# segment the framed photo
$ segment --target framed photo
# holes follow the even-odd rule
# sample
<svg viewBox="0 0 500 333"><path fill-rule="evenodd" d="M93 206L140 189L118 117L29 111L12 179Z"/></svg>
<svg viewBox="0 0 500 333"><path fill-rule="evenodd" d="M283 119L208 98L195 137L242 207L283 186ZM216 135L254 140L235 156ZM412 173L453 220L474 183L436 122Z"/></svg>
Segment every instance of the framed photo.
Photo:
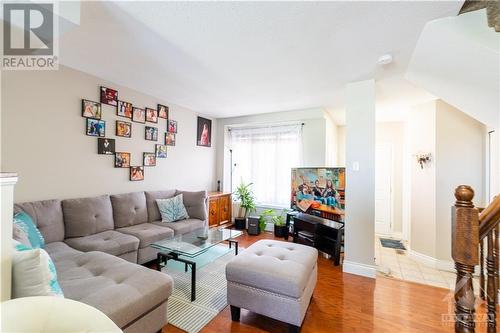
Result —
<svg viewBox="0 0 500 333"><path fill-rule="evenodd" d="M88 118L86 120L86 134L90 136L106 137L105 136L105 122L106 121Z"/></svg>
<svg viewBox="0 0 500 333"><path fill-rule="evenodd" d="M165 133L165 145L170 146L175 146L175 133L174 133L169 132Z"/></svg>
<svg viewBox="0 0 500 333"><path fill-rule="evenodd" d="M112 155L115 154L115 139L102 138L98 138L98 154Z"/></svg>
<svg viewBox="0 0 500 333"><path fill-rule="evenodd" d="M158 111L154 109L150 108L146 108L146 121L149 122L158 123Z"/></svg>
<svg viewBox="0 0 500 333"><path fill-rule="evenodd" d="M153 141L157 141L158 139L158 128L155 127L145 126L145 140Z"/></svg>
<svg viewBox="0 0 500 333"><path fill-rule="evenodd" d="M211 130L212 120L201 117L198 117L197 124L197 146L211 147Z"/></svg>
<svg viewBox="0 0 500 333"><path fill-rule="evenodd" d="M130 169L130 180L133 181L140 181L144 180L144 167L142 166L131 166Z"/></svg>
<svg viewBox="0 0 500 333"><path fill-rule="evenodd" d="M150 153L144 152L143 155L143 165L146 166L156 166L156 154L154 153Z"/></svg>
<svg viewBox="0 0 500 333"><path fill-rule="evenodd" d="M177 133L177 121L173 120L168 120L167 132L173 133Z"/></svg>
<svg viewBox="0 0 500 333"><path fill-rule="evenodd" d="M118 103L118 92L115 90L101 86L100 97L100 102L106 104L117 107Z"/></svg>
<svg viewBox="0 0 500 333"><path fill-rule="evenodd" d="M155 147L156 157L159 158L167 158L167 147L166 145L156 144Z"/></svg>
<svg viewBox="0 0 500 333"><path fill-rule="evenodd" d="M130 138L131 136L132 127L132 123L130 122L116 120L116 136L125 137Z"/></svg>
<svg viewBox="0 0 500 333"><path fill-rule="evenodd" d="M126 152L116 152L115 155L115 167L120 168L126 168L130 167L130 160L131 156L130 153Z"/></svg>
<svg viewBox="0 0 500 333"><path fill-rule="evenodd" d="M121 101L118 101L117 114L118 116L125 117L131 119L133 114L133 107L132 103L127 102L123 101L119 100Z"/></svg>
<svg viewBox="0 0 500 333"><path fill-rule="evenodd" d="M169 107L164 105L158 104L157 108L158 114L158 118L167 119L168 119Z"/></svg>
<svg viewBox="0 0 500 333"><path fill-rule="evenodd" d="M134 122L145 123L146 121L146 114L144 109L135 107L133 109L133 115L132 119Z"/></svg>
<svg viewBox="0 0 500 333"><path fill-rule="evenodd" d="M88 118L96 119L100 120L102 115L102 112L101 103L88 100L84 99L82 99L82 116Z"/></svg>

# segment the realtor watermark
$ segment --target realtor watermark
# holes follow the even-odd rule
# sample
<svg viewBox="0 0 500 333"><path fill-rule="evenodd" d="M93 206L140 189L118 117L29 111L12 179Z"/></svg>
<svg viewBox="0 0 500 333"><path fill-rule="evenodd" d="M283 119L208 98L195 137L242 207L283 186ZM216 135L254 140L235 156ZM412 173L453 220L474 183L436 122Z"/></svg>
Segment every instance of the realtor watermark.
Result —
<svg viewBox="0 0 500 333"><path fill-rule="evenodd" d="M2 3L3 17L3 48L1 65L3 70L58 70L58 18L55 14L57 11L57 2L11 2L13 3Z"/></svg>

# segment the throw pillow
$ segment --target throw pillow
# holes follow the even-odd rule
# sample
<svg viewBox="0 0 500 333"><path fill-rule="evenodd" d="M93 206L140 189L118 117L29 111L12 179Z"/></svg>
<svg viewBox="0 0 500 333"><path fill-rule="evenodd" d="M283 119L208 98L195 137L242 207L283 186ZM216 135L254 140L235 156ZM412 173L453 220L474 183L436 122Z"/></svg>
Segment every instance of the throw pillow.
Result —
<svg viewBox="0 0 500 333"><path fill-rule="evenodd" d="M189 218L188 214L185 207L183 203L183 196L184 195L180 194L172 198L164 199L156 199L159 210L162 217L162 221L167 223Z"/></svg>
<svg viewBox="0 0 500 333"><path fill-rule="evenodd" d="M18 242L27 247L31 248L31 244L28 237L27 233L17 224L14 223L13 226L13 239Z"/></svg>
<svg viewBox="0 0 500 333"><path fill-rule="evenodd" d="M14 215L13 223L19 227L27 236L32 248L43 248L45 245L45 241L42 235L35 225L32 219L29 215L24 212L19 212Z"/></svg>
<svg viewBox="0 0 500 333"><path fill-rule="evenodd" d="M63 293L58 283L56 269L49 255L45 250L38 248L32 249L20 243L15 241L15 248L12 257L12 294L13 298L33 296L55 296L64 297Z"/></svg>

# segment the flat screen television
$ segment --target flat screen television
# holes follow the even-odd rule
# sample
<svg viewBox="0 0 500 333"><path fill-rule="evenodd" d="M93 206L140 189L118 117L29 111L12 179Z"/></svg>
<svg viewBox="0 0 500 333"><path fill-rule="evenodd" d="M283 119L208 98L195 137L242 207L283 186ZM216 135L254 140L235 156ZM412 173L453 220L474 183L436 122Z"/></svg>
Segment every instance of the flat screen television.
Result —
<svg viewBox="0 0 500 333"><path fill-rule="evenodd" d="M304 168L292 168L291 175L291 208L295 210L336 220L340 218L343 221L345 204L345 167L306 167Z"/></svg>

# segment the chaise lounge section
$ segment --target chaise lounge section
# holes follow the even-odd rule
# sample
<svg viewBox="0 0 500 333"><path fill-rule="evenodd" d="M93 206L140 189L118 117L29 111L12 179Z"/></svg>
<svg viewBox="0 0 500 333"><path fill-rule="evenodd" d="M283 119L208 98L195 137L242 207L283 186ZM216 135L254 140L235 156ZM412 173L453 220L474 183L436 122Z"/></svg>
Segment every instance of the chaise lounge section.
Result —
<svg viewBox="0 0 500 333"><path fill-rule="evenodd" d="M39 201L16 204L15 211L24 211L32 217L33 221L45 239L45 249L52 259L57 270L58 280L65 297L88 304L102 311L127 333L142 332L158 332L167 322L167 301L172 292L173 282L169 275L138 265L156 258L157 250L150 247L151 243L161 239L169 238L207 225L206 216L206 192L185 192L172 190L168 191L137 192L76 199ZM184 202L191 219L170 223L163 223L155 199L172 197L183 192Z"/></svg>

